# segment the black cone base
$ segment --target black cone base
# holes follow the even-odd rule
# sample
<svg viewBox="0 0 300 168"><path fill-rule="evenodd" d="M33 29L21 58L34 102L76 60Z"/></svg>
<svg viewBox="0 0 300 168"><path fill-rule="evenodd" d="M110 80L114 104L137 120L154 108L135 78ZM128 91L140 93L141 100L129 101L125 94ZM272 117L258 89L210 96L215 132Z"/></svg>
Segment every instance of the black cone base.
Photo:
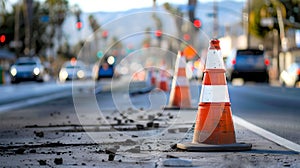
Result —
<svg viewBox="0 0 300 168"><path fill-rule="evenodd" d="M161 107L164 109L162 110L198 110L198 107L182 107L170 106Z"/></svg>
<svg viewBox="0 0 300 168"><path fill-rule="evenodd" d="M252 144L240 143L229 144L219 145L204 144L198 143L193 143L189 142L187 143L179 143L175 146L179 149L192 152L209 152L226 151L244 151L251 150L252 146Z"/></svg>

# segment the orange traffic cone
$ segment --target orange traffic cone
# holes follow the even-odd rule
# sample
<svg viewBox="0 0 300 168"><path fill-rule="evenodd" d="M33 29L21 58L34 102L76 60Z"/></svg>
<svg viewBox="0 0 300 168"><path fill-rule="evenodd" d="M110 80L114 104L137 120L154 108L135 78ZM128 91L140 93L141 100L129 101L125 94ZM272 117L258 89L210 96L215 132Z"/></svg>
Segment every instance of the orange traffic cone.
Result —
<svg viewBox="0 0 300 168"><path fill-rule="evenodd" d="M175 71L174 76L172 81L172 85L170 95L168 107L163 108L169 110L186 109L193 109L191 106L191 97L190 92L189 81L186 76L186 60L185 56L183 56L182 52L178 51L177 57L175 65Z"/></svg>
<svg viewBox="0 0 300 168"><path fill-rule="evenodd" d="M151 67L150 72L151 80L150 78L151 82L151 85L154 86L156 85L156 73L153 67L152 69Z"/></svg>
<svg viewBox="0 0 300 168"><path fill-rule="evenodd" d="M163 67L160 71L160 77L159 88L163 91L167 91L169 90L168 86L168 82L166 73L167 73L164 65Z"/></svg>
<svg viewBox="0 0 300 168"><path fill-rule="evenodd" d="M225 76L225 69L218 40L210 40L210 47L207 56L201 93L196 122L194 130L194 134L192 143L182 144L177 144L177 148L184 149L190 151L231 151L250 150L252 146L251 144L240 143L236 143L236 141L233 123L227 84Z"/></svg>

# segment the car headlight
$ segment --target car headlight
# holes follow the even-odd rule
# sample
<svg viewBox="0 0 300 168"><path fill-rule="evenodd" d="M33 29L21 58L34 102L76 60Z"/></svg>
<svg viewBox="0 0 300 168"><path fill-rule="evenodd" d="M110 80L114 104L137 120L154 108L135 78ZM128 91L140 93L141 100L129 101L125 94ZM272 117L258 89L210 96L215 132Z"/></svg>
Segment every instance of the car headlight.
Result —
<svg viewBox="0 0 300 168"><path fill-rule="evenodd" d="M68 77L68 72L64 69L62 69L59 74L59 79L62 81L67 79Z"/></svg>
<svg viewBox="0 0 300 168"><path fill-rule="evenodd" d="M115 63L115 59L114 56L110 56L107 58L107 62L109 65L113 65Z"/></svg>
<svg viewBox="0 0 300 168"><path fill-rule="evenodd" d="M77 77L81 79L82 78L84 78L85 74L83 70L79 70L77 73Z"/></svg>
<svg viewBox="0 0 300 168"><path fill-rule="evenodd" d="M17 69L13 67L13 68L10 69L10 72L12 76L16 76L17 72Z"/></svg>
<svg viewBox="0 0 300 168"><path fill-rule="evenodd" d="M33 72L35 75L39 75L40 73L40 69L37 67L35 67L33 71Z"/></svg>

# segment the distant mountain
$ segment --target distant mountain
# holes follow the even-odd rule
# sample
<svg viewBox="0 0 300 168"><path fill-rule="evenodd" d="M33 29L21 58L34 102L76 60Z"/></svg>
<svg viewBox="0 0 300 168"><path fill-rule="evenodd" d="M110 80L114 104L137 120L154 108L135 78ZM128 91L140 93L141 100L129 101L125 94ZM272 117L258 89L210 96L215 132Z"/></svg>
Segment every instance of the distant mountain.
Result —
<svg viewBox="0 0 300 168"><path fill-rule="evenodd" d="M151 15L155 13L163 21L163 32L172 36L176 36L176 31L173 17L164 10L162 6L159 6L154 13L151 7L147 8L134 9L126 11L116 12L107 12L85 13L81 15L83 22L83 29L80 31L76 30L75 25L76 20L75 16L71 15L65 21L63 28L65 37L67 37L71 45L76 44L79 39L85 39L93 34L89 24L88 19L89 15L93 15L101 26L102 29L108 30L110 36L116 36L119 40L129 41L135 45L140 44L142 40L145 36L144 32L148 26L153 32L155 29L155 23ZM226 27L231 27L231 33L237 34L237 35L242 33L242 27L238 26L242 21L242 11L244 6L244 2L228 1L222 1L218 3L219 36L223 36L225 33ZM213 18L210 16L213 12L213 2L204 3L199 1L197 5L196 13L196 17L202 21L202 30L207 36L211 36L213 27ZM183 10L187 21L187 12L184 8L184 5L173 5Z"/></svg>

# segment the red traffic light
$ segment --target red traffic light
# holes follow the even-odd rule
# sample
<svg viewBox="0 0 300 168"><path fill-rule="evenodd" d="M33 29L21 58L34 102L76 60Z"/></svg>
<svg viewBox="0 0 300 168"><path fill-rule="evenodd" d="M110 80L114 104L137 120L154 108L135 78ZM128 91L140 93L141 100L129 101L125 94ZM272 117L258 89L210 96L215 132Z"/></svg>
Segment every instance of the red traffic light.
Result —
<svg viewBox="0 0 300 168"><path fill-rule="evenodd" d="M193 22L194 27L198 29L202 26L202 24L200 20L199 19L195 19Z"/></svg>
<svg viewBox="0 0 300 168"><path fill-rule="evenodd" d="M2 34L1 36L0 34L0 43L5 43L6 41L6 35Z"/></svg>
<svg viewBox="0 0 300 168"><path fill-rule="evenodd" d="M76 27L79 31L82 27L82 22L81 21L77 21L76 23Z"/></svg>
<svg viewBox="0 0 300 168"><path fill-rule="evenodd" d="M186 41L189 41L190 39L190 35L186 33L183 35L183 39Z"/></svg>
<svg viewBox="0 0 300 168"><path fill-rule="evenodd" d="M103 38L107 38L108 36L108 32L109 31L106 30L102 31L102 36Z"/></svg>
<svg viewBox="0 0 300 168"><path fill-rule="evenodd" d="M162 36L162 31L160 30L156 30L155 32L155 36L159 38Z"/></svg>

